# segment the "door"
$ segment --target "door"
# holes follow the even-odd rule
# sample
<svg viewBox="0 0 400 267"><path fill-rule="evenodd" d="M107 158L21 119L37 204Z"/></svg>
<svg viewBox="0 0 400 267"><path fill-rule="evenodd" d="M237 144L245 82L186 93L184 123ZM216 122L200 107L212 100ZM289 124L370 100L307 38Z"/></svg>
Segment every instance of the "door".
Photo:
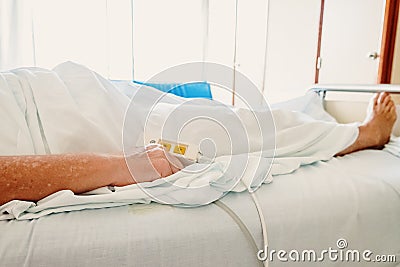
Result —
<svg viewBox="0 0 400 267"><path fill-rule="evenodd" d="M385 4L385 0L325 0L322 34L321 51L319 69L319 83L326 84L372 84L377 83L379 62L379 55L383 24L383 17Z"/></svg>

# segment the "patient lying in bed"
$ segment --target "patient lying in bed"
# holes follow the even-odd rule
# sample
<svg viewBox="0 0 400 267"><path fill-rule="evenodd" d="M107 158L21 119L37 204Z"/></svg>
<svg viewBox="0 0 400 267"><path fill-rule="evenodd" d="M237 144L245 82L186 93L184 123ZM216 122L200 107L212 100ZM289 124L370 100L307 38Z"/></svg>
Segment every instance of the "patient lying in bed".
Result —
<svg viewBox="0 0 400 267"><path fill-rule="evenodd" d="M151 145L126 158L134 167L136 176L132 177L122 153L118 154L72 154L25 156L0 156L0 186L2 192L0 196L0 205L14 199L36 201L60 190L68 189L78 194L108 185L123 186L136 183L151 181L168 176L180 170L183 166L176 157L164 151L162 147L155 145ZM380 148L389 142L390 136L396 117L395 105L388 93L381 93L375 95L371 100L367 117L363 124L359 126L359 133L355 142L343 150L336 153L337 157L360 150L370 148ZM148 160L152 164L145 164ZM24 177L32 177L28 180Z"/></svg>

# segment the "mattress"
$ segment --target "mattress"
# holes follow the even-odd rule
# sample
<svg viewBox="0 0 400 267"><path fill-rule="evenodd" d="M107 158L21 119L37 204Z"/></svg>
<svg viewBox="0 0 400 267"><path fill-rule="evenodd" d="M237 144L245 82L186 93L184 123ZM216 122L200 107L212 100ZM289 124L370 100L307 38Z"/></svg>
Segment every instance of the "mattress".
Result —
<svg viewBox="0 0 400 267"><path fill-rule="evenodd" d="M85 210L49 215L35 220L21 221L0 221L0 252L1 266L198 266L260 266L256 253L237 224L224 210L213 204L195 208L181 208L153 203L92 210ZM295 250L320 250L336 247L338 239L345 239L348 249L369 250L375 255L396 255L397 262L379 264L375 262L367 266L396 266L400 261L400 159L386 152L369 150L302 167L293 173L276 177L273 183L261 187L257 192L267 223L269 249L290 251ZM262 236L260 222L257 211L249 193L229 193L221 201L236 213L249 230L258 247L262 249ZM326 259L315 266L364 266L364 264ZM269 266L310 266L310 262L284 262L274 259Z"/></svg>

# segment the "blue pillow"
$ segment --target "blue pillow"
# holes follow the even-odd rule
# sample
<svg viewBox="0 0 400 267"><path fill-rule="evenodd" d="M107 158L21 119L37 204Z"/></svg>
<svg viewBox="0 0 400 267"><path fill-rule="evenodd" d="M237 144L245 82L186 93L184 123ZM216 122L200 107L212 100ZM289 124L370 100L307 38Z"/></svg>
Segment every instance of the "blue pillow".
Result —
<svg viewBox="0 0 400 267"><path fill-rule="evenodd" d="M137 81L133 81L134 83L148 86L153 87L161 91L171 93L181 97L190 98L201 98L212 99L212 95L211 91L210 84L206 82L194 82L182 84L176 83L150 83Z"/></svg>

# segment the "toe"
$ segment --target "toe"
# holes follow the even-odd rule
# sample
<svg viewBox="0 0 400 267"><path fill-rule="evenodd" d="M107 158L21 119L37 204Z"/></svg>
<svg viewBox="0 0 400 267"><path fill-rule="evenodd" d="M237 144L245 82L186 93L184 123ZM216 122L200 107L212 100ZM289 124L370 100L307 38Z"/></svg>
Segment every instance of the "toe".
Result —
<svg viewBox="0 0 400 267"><path fill-rule="evenodd" d="M396 106L393 104L390 108L390 109L389 111L392 116L392 117L395 121L397 119L397 115Z"/></svg>
<svg viewBox="0 0 400 267"><path fill-rule="evenodd" d="M380 98L380 93L375 93L372 99L372 102L373 106L376 106L378 102L379 96Z"/></svg>
<svg viewBox="0 0 400 267"><path fill-rule="evenodd" d="M377 105L378 104L382 103L382 101L384 97L384 92L380 92L382 93L379 93L377 101Z"/></svg>
<svg viewBox="0 0 400 267"><path fill-rule="evenodd" d="M393 101L389 99L389 100L384 102L383 104L382 102L384 109L385 112L389 112L390 110L394 105Z"/></svg>
<svg viewBox="0 0 400 267"><path fill-rule="evenodd" d="M391 97L389 94L388 94L384 95L384 96L382 100L382 104L386 106L387 105L391 102L392 102Z"/></svg>
<svg viewBox="0 0 400 267"><path fill-rule="evenodd" d="M378 100L378 103L380 103L384 104L391 99L390 94L389 94L386 92L381 92Z"/></svg>

